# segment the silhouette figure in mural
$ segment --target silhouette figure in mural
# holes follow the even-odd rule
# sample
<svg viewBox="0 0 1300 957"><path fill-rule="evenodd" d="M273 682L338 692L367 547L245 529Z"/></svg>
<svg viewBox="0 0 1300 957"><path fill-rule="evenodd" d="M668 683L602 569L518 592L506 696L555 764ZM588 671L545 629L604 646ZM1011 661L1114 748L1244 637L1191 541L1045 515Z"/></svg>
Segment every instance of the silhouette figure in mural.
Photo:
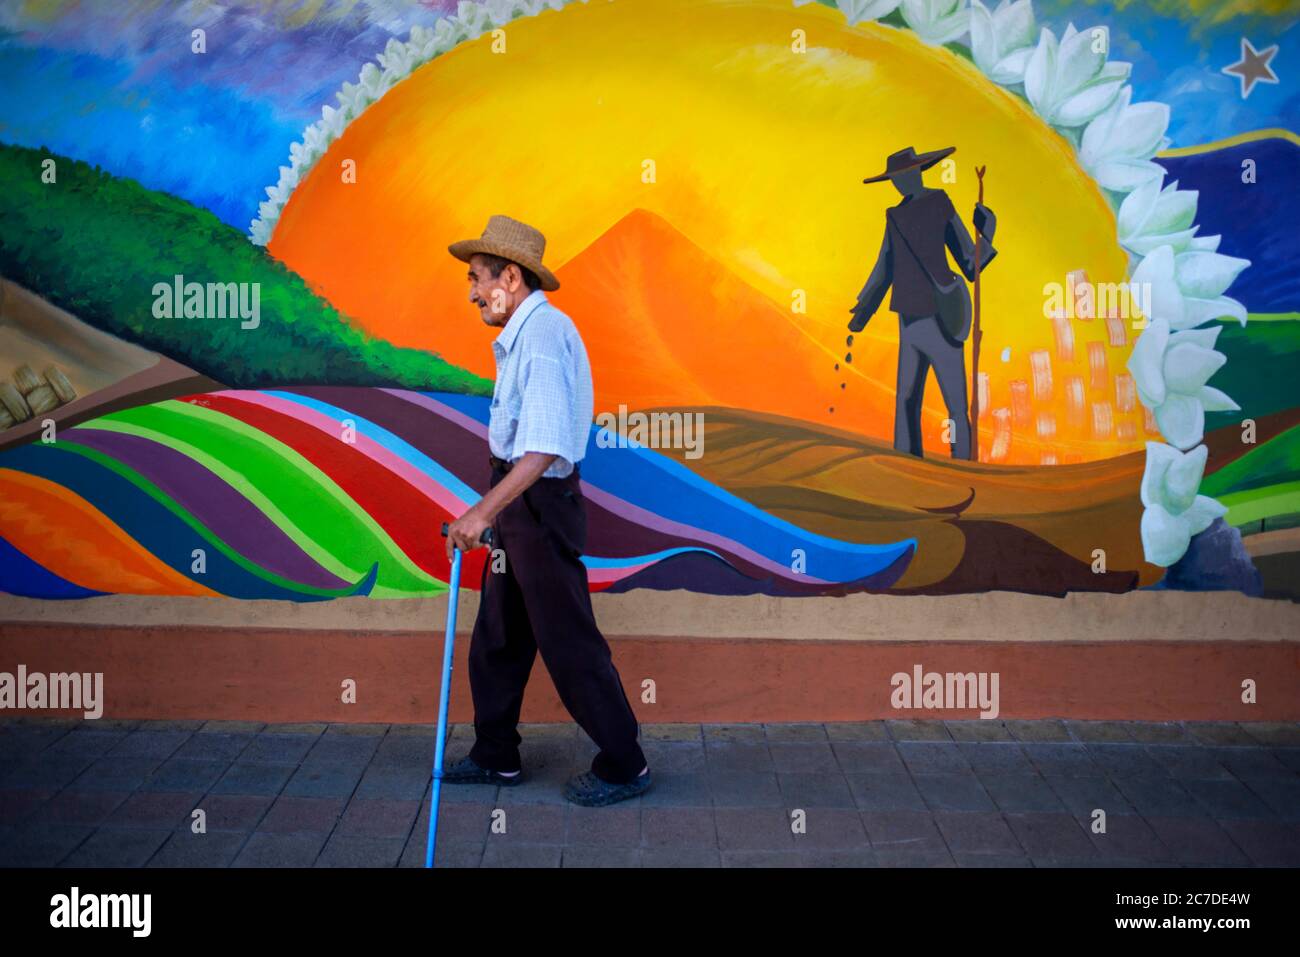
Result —
<svg viewBox="0 0 1300 957"><path fill-rule="evenodd" d="M997 223L993 212L981 203L975 205L974 223L979 236L979 251L945 191L923 186L922 173L955 151L955 146L919 154L911 146L887 157L886 172L863 180L864 184L889 180L904 198L887 210L884 236L876 263L857 299L848 328L859 333L877 310L892 285L890 309L899 315L899 359L896 393L894 448L921 457L923 453L920 423L923 395L929 370L933 366L952 424L951 452L954 459L970 459L971 427L968 411L964 345L971 327L970 293L963 278L950 270L944 248L951 252L965 278L974 281L977 266L981 272L997 254L991 243Z"/></svg>

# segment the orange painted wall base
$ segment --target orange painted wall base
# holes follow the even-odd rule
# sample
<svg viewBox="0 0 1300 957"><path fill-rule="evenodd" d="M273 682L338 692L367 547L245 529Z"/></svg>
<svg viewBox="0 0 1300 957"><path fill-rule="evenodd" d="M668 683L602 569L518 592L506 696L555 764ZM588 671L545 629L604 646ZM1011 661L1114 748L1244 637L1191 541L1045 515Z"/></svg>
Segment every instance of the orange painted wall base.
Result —
<svg viewBox="0 0 1300 957"><path fill-rule="evenodd" d="M890 705L892 675L921 665L926 672L998 672L1001 718L1278 721L1300 720L1300 647L1282 641L904 642L678 638L611 636L614 658L639 719L645 723L847 721L892 718L975 719L977 711L897 710ZM181 627L126 627L9 623L0 626L0 672L92 672L104 673L104 717L130 719L212 719L301 722L435 723L443 638L413 633ZM525 722L569 721L539 657L524 705ZM466 666L469 636L458 635L451 704L452 722L473 720ZM1242 682L1253 678L1259 691L1257 704L1242 704ZM4 711L8 715L80 717L80 713ZM356 703L342 703L346 680L355 681ZM654 703L642 699L646 681L653 681Z"/></svg>

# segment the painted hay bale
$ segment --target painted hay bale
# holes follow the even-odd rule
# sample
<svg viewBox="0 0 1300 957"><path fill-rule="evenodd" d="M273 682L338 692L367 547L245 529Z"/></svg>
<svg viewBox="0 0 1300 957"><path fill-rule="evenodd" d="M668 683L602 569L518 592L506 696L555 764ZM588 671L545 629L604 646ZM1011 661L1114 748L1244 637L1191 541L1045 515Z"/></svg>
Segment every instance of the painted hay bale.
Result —
<svg viewBox="0 0 1300 957"><path fill-rule="evenodd" d="M52 388L47 385L40 385L27 394L26 399L34 415L40 415L55 409L60 405L59 400Z"/></svg>
<svg viewBox="0 0 1300 957"><path fill-rule="evenodd" d="M20 392L10 383L6 381L0 383L0 402L15 422L23 422L30 418L32 414L30 408Z"/></svg>
<svg viewBox="0 0 1300 957"><path fill-rule="evenodd" d="M15 420L3 405L0 405L0 432L16 424Z"/></svg>
<svg viewBox="0 0 1300 957"><path fill-rule="evenodd" d="M25 396L43 384L41 380L28 364L23 364L14 369L14 386Z"/></svg>
<svg viewBox="0 0 1300 957"><path fill-rule="evenodd" d="M53 364L46 367L43 373L47 382L58 398L60 402L65 404L74 400L77 394L75 389L65 374Z"/></svg>

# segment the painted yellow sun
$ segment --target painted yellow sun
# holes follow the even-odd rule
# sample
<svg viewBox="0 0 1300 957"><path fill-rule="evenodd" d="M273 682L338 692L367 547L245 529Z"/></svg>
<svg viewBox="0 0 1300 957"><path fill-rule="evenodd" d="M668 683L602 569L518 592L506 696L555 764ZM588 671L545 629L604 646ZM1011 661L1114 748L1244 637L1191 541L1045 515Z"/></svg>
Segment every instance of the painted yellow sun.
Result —
<svg viewBox="0 0 1300 957"><path fill-rule="evenodd" d="M899 199L888 184L862 185L896 149L956 146L952 164L926 173L969 220L976 196L975 165L987 165L986 202L998 213L998 259L984 276L981 371L988 372L992 413L980 422L986 456L998 427L1013 436L1004 461L1036 462L1102 458L1141 447L1144 419L1123 372L1135 330L1103 320L1070 320L1068 333L1044 315L1045 287L1081 269L1096 283L1122 282L1126 265L1113 213L1065 140L958 54L925 45L909 32L869 23L850 27L838 9L783 0L595 0L521 19L439 56L401 82L351 124L294 192L268 248L367 330L401 345L422 347L487 377L493 375L492 336L466 301L465 268L445 251L449 242L478 235L490 214L504 213L532 223L547 235L546 260L564 285L549 297L577 321L592 359L598 408L723 404L809 419L885 438L892 436L897 323L885 305L850 348L846 343L848 312L875 259L887 208ZM926 444L937 449L946 411L932 380L925 405ZM340 175L346 160L355 162L355 183Z"/></svg>

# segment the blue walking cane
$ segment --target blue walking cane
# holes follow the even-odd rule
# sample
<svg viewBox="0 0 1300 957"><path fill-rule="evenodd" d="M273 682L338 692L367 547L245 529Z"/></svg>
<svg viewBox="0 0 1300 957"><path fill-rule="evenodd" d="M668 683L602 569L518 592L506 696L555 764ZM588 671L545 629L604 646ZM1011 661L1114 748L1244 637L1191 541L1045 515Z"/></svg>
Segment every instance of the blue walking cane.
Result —
<svg viewBox="0 0 1300 957"><path fill-rule="evenodd" d="M459 547L454 547L450 576L448 611L444 649L437 732L432 783L431 809L426 851L425 868L433 868L434 860L437 826L444 755L445 733L449 701L461 566L462 553ZM479 539L485 545L492 546L492 530L488 527ZM441 531L444 538L448 533L448 524L443 522Z"/></svg>

